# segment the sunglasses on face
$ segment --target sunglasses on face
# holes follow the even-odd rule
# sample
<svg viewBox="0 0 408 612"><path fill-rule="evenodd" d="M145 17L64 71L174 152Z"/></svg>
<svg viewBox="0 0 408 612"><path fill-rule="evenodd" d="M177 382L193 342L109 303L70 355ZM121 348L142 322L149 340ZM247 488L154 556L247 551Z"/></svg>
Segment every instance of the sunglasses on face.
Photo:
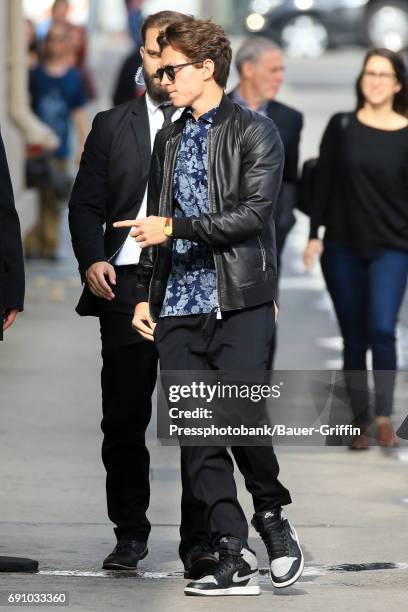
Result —
<svg viewBox="0 0 408 612"><path fill-rule="evenodd" d="M202 59L198 61L191 62L175 65L167 65L163 67L156 70L155 75L161 82L165 73L171 82L174 82L176 77L176 69L180 69L187 66L202 63Z"/></svg>

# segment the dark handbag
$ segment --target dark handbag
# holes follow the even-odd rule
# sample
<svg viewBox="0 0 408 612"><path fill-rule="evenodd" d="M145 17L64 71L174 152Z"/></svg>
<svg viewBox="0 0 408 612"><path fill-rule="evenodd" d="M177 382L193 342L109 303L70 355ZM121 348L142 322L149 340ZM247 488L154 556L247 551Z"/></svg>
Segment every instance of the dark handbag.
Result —
<svg viewBox="0 0 408 612"><path fill-rule="evenodd" d="M47 159L45 155L38 155L40 156L30 157L26 159L26 165L25 169L26 175L26 184L28 188L40 188L46 186L49 173L49 167Z"/></svg>
<svg viewBox="0 0 408 612"><path fill-rule="evenodd" d="M312 158L305 161L302 168L302 171L299 183L299 197L297 203L297 208L306 215L310 216L311 214L317 170L319 158ZM341 133L344 134L350 122L351 117L351 113L344 113L341 117L340 124Z"/></svg>
<svg viewBox="0 0 408 612"><path fill-rule="evenodd" d="M312 158L305 161L302 168L299 189L299 196L297 202L297 208L303 213L310 217L312 206L317 165L319 160L318 158Z"/></svg>
<svg viewBox="0 0 408 612"><path fill-rule="evenodd" d="M39 189L44 188L51 188L58 200L65 200L69 198L72 189L73 181L72 177L66 172L58 168L53 157L48 154L42 154L37 156L27 158L26 163L26 181L27 187Z"/></svg>

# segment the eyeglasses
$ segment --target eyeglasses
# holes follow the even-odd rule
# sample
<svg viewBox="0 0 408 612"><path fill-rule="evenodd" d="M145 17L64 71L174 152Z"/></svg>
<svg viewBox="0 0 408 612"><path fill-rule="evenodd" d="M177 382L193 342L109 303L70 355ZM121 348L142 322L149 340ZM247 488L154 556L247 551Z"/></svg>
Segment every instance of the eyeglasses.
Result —
<svg viewBox="0 0 408 612"><path fill-rule="evenodd" d="M393 73L385 72L364 71L363 72L363 76L370 79L379 78L377 79L384 80L393 79L397 76L396 75L393 71Z"/></svg>
<svg viewBox="0 0 408 612"><path fill-rule="evenodd" d="M198 61L190 62L177 65L167 65L163 67L156 70L155 75L161 82L165 73L171 82L175 82L176 74L175 70L191 65L202 63L203 59Z"/></svg>

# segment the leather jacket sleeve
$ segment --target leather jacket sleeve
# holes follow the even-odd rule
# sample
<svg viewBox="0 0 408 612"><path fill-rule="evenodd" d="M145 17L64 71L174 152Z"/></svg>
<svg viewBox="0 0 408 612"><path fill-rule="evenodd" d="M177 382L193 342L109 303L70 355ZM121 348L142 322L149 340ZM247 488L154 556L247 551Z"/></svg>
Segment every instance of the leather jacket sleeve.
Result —
<svg viewBox="0 0 408 612"><path fill-rule="evenodd" d="M264 225L272 214L280 188L284 162L284 148L277 129L272 120L266 120L249 125L244 134L242 148L242 159L240 171L240 199L237 206L231 209L213 213L205 213L198 217L180 218L173 218L173 237L188 239L194 241L201 241L212 246L220 246L233 244L260 235Z"/></svg>

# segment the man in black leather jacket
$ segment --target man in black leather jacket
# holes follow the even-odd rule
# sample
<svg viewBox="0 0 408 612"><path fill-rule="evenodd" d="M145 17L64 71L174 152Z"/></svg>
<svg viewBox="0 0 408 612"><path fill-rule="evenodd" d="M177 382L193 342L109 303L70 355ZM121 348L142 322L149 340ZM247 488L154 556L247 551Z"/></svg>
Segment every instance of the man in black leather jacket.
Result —
<svg viewBox="0 0 408 612"><path fill-rule="evenodd" d="M162 370L265 370L268 363L276 316L276 253L272 214L280 186L284 159L283 148L277 129L271 120L233 103L224 94L231 58L230 44L222 29L212 23L185 16L185 22L170 25L159 39L162 66L158 73L176 107L187 107L180 119L160 132L156 138L149 181L148 218L115 223L116 227L133 226L131 233L143 249L135 289L137 303L133 325L145 339L155 340ZM259 594L256 557L248 547L248 525L237 498L230 457L225 447L181 446L183 495L196 503L196 512L182 520L180 555L194 542L207 544L209 537L219 553L219 563L215 570L186 586L185 594L210 595ZM296 581L302 573L303 558L295 531L282 512L281 506L291 502L290 494L278 479L279 466L272 446L233 447L232 452L254 498L255 512L253 523L268 547L271 580L276 587L285 587ZM199 519L205 513L207 534L202 531Z"/></svg>

